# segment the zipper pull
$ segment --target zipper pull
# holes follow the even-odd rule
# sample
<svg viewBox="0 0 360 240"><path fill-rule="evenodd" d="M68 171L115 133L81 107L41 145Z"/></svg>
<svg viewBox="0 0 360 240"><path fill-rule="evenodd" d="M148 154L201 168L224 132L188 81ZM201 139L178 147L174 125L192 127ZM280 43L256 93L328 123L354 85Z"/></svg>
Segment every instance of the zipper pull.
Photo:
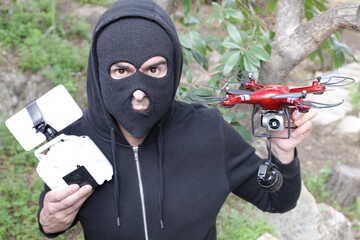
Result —
<svg viewBox="0 0 360 240"><path fill-rule="evenodd" d="M135 146L132 148L134 152L134 157L135 161L138 161L139 160L138 153L138 148L140 147L137 146Z"/></svg>

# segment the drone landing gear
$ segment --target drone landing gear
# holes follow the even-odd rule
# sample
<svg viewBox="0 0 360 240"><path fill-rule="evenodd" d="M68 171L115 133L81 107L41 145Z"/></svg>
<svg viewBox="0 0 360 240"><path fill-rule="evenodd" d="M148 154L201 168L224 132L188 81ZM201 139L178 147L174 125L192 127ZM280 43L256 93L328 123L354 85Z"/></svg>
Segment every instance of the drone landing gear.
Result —
<svg viewBox="0 0 360 240"><path fill-rule="evenodd" d="M289 139L290 137L290 131L291 129L295 129L297 127L292 127L290 126L291 122L289 111L287 107L285 107L281 110L277 111L278 110L266 110L262 109L260 105L254 105L254 106L251 117L251 121L252 133L254 137L265 137L270 138ZM260 125L270 131L281 131L285 129L287 129L287 134L285 137L281 136L275 136L268 133L256 133L255 128L255 116L260 111L261 115ZM284 116L286 121L284 123Z"/></svg>

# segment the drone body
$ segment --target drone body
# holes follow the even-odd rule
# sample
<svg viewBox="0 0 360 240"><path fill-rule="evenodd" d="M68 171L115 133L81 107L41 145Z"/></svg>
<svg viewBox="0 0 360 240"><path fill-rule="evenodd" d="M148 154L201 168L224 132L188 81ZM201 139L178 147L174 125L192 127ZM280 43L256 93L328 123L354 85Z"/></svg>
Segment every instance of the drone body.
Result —
<svg viewBox="0 0 360 240"><path fill-rule="evenodd" d="M321 85L316 81L314 81L312 86L304 87L291 86L281 85L269 85L265 86L256 84L255 80L251 80L250 82L245 84L245 89L255 91L251 94L247 95L239 95L229 94L226 100L221 103L222 106L229 107L233 106L238 103L251 104L258 104L265 110L272 110L277 111L281 110L285 106L292 107L296 107L302 112L307 112L311 107L306 103L308 102L305 98L306 94L311 93L315 93L322 94L326 89L326 87Z"/></svg>

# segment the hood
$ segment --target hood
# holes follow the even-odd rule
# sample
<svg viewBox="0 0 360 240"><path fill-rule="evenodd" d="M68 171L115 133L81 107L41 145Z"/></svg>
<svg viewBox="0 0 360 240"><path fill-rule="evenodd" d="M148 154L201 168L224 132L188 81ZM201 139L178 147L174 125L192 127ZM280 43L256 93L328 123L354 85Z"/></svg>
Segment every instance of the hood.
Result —
<svg viewBox="0 0 360 240"><path fill-rule="evenodd" d="M105 107L99 80L98 62L96 48L98 38L103 29L113 22L126 18L136 17L137 18L143 18L156 23L164 29L169 36L173 43L175 51L174 58L174 80L175 82L172 97L174 99L180 80L182 69L182 52L176 29L169 15L159 6L151 0L138 0L134 1L124 0L120 0L115 3L102 15L94 29L92 37L92 41L88 64L87 83L88 105L88 114L92 125L105 132L109 133L111 128L114 128L114 122L110 114Z"/></svg>

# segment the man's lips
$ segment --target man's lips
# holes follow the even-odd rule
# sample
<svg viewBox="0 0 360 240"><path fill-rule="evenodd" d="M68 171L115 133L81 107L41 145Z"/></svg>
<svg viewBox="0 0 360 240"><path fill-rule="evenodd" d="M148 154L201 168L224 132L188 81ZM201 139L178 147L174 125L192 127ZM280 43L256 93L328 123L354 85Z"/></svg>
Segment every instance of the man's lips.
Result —
<svg viewBox="0 0 360 240"><path fill-rule="evenodd" d="M148 98L145 98L140 101L138 101L135 99L132 100L132 108L136 111L144 111L148 109L150 103Z"/></svg>
<svg viewBox="0 0 360 240"><path fill-rule="evenodd" d="M139 105L133 105L133 109L137 111L145 111L148 107L141 104L137 104Z"/></svg>

